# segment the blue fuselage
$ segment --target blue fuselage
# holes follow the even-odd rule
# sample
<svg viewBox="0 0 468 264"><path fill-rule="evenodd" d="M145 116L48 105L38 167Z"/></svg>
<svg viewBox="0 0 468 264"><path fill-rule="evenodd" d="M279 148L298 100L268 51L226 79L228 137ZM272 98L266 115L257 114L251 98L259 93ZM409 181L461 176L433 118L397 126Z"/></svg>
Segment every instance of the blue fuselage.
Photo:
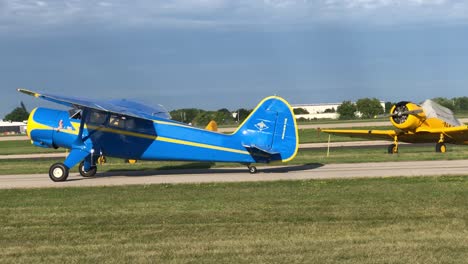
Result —
<svg viewBox="0 0 468 264"><path fill-rule="evenodd" d="M128 159L149 160L170 160L236 162L247 163L260 162L255 160L246 149L239 134L228 135L200 129L181 123L165 120L148 120L102 112L94 111L87 116L87 121L82 134L83 142L92 149L94 154ZM28 124L28 133L32 141L36 145L44 147L61 147L69 149L73 149L78 138L81 117L70 117L69 112L44 108L37 108L31 114ZM249 134L248 129L243 134Z"/></svg>

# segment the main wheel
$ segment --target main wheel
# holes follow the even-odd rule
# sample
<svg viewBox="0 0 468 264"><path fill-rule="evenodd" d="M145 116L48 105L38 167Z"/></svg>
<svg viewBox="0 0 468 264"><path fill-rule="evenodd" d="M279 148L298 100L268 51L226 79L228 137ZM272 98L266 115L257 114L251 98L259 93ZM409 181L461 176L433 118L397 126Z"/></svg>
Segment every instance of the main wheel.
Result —
<svg viewBox="0 0 468 264"><path fill-rule="evenodd" d="M86 177L91 177L95 175L97 171L97 166L91 166L90 170L86 171L84 169L84 161L82 161L79 165L79 172L81 176Z"/></svg>
<svg viewBox="0 0 468 264"><path fill-rule="evenodd" d="M49 176L52 181L57 182L65 181L68 177L69 173L69 169L62 163L56 163L52 165L49 170Z"/></svg>
<svg viewBox="0 0 468 264"><path fill-rule="evenodd" d="M248 166L249 171L252 175L253 174L257 173L257 168L254 166Z"/></svg>
<svg viewBox="0 0 468 264"><path fill-rule="evenodd" d="M437 143L435 148L436 152L441 153L445 153L447 150L446 145L443 143Z"/></svg>
<svg viewBox="0 0 468 264"><path fill-rule="evenodd" d="M390 144L388 147L388 154L393 154L398 153L398 148L396 144Z"/></svg>

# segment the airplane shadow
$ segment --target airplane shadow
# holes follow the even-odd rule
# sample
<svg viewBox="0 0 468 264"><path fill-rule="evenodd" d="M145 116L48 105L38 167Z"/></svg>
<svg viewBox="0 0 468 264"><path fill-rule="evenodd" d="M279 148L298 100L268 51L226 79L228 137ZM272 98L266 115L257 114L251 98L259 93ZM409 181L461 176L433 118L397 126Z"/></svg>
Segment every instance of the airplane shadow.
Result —
<svg viewBox="0 0 468 264"><path fill-rule="evenodd" d="M162 167L156 170L111 170L97 174L93 178L97 178L117 176L139 177L146 176L182 175L199 174L211 174L234 173L240 173L245 174L249 172L246 167L233 168L211 168L215 163L189 163L176 166L168 166ZM258 167L258 173L286 173L296 171L301 171L314 169L324 166L320 163L307 163L309 164L284 166L270 167Z"/></svg>

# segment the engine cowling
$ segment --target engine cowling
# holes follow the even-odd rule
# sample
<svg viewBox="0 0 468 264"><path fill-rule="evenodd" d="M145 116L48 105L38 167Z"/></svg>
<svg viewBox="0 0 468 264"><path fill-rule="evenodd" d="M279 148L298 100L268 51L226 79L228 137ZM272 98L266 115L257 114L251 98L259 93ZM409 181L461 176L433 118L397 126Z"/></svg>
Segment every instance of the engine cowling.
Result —
<svg viewBox="0 0 468 264"><path fill-rule="evenodd" d="M411 102L403 101L396 104L391 108L390 113L391 114L390 119L391 123L397 128L406 131L412 131L419 127L423 123L425 119L425 115L420 106Z"/></svg>
<svg viewBox="0 0 468 264"><path fill-rule="evenodd" d="M69 148L76 137L77 132L75 133L62 133L62 129L70 127L71 125L69 121L68 113L65 111L38 107L34 109L29 115L27 127L27 134L33 144L40 147L49 148L53 148L64 147ZM69 129L65 131L70 131Z"/></svg>

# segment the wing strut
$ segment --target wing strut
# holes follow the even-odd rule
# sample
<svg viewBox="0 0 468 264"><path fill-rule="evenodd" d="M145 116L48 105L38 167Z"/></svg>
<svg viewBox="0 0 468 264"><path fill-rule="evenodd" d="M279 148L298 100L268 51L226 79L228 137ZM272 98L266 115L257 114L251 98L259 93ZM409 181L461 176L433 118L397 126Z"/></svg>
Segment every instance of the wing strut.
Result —
<svg viewBox="0 0 468 264"><path fill-rule="evenodd" d="M77 140L80 140L82 144L83 143L83 139L82 134L83 136L84 125L87 118L89 114L89 110L87 108L83 108L82 111L81 120L79 130L77 138Z"/></svg>

